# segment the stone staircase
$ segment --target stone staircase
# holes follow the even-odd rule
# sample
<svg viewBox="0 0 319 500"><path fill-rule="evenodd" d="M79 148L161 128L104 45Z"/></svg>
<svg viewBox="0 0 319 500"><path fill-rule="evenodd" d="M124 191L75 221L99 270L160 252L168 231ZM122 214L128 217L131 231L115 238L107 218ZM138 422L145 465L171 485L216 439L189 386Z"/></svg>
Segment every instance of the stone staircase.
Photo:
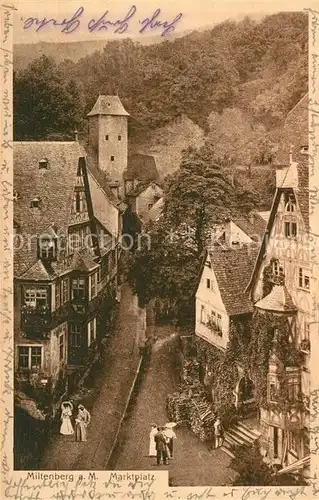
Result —
<svg viewBox="0 0 319 500"><path fill-rule="evenodd" d="M238 422L238 423L224 433L224 441L221 450L223 451L231 457L234 458L234 454L232 452L233 448L244 444L249 445L253 445L255 441L257 441L262 434L256 429L250 428L242 422Z"/></svg>

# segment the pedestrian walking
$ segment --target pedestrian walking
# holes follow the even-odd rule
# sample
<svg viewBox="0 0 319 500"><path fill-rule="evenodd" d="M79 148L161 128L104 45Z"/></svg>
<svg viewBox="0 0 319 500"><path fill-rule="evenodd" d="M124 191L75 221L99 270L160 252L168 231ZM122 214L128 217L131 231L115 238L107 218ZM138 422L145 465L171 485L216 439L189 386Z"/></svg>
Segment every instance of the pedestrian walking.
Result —
<svg viewBox="0 0 319 500"><path fill-rule="evenodd" d="M167 465L167 452L166 439L163 433L164 429L163 427L159 427L157 432L154 437L155 443L156 443L157 461L157 465L160 465L162 460L164 465Z"/></svg>
<svg viewBox="0 0 319 500"><path fill-rule="evenodd" d="M77 416L75 420L75 441L87 442L87 428L91 420L91 417L89 412L85 408L81 403L78 407L78 412Z"/></svg>
<svg viewBox="0 0 319 500"><path fill-rule="evenodd" d="M173 456L174 440L178 439L170 424L167 424L165 425L164 434L166 438L167 449L168 453L168 457L169 459L173 459Z"/></svg>
<svg viewBox="0 0 319 500"><path fill-rule="evenodd" d="M215 422L214 425L215 443L215 448L218 448L222 446L224 433L223 427L221 423L221 421L219 417L217 417Z"/></svg>
<svg viewBox="0 0 319 500"><path fill-rule="evenodd" d="M152 424L151 427L150 435L149 450L149 455L150 457L154 457L157 455L155 439L154 438L158 431L157 426L157 424Z"/></svg>

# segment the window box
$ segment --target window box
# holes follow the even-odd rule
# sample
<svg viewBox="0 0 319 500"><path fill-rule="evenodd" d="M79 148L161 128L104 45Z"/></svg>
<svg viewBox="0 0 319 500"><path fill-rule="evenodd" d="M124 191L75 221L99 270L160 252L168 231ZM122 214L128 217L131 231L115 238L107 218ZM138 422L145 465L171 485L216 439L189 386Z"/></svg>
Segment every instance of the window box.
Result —
<svg viewBox="0 0 319 500"><path fill-rule="evenodd" d="M22 327L26 329L30 328L34 329L34 334L38 334L42 329L48 327L51 321L51 311L49 306L37 306L35 307L27 305L23 305L21 309L21 321Z"/></svg>

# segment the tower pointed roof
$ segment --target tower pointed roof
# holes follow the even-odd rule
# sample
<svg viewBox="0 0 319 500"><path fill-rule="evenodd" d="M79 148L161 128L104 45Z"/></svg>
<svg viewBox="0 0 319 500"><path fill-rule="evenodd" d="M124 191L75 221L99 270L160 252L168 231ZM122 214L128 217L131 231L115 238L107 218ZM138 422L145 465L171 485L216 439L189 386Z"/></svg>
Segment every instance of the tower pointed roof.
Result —
<svg viewBox="0 0 319 500"><path fill-rule="evenodd" d="M254 306L260 309L272 312L285 313L296 313L297 309L292 299L292 298L285 285L278 286L275 285L269 294L257 302Z"/></svg>
<svg viewBox="0 0 319 500"><path fill-rule="evenodd" d="M129 116L129 114L124 108L118 96L113 96L99 95L99 96L91 111L87 115L88 117L92 116L101 115L126 116Z"/></svg>

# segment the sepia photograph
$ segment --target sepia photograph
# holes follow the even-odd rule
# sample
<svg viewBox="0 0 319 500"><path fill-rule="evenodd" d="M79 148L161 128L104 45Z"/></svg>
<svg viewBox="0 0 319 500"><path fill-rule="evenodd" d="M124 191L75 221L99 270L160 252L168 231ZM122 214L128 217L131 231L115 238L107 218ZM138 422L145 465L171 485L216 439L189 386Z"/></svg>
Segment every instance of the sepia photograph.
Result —
<svg viewBox="0 0 319 500"><path fill-rule="evenodd" d="M220 13L217 19L202 16L202 23L187 24L180 4L170 10L149 8L144 17L137 6L122 7L121 17L105 9L71 8L68 17L56 10L45 15L25 4L13 29L12 104L13 128L13 284L14 374L13 445L14 471L26 471L33 480L64 471L110 471L115 483L132 471L147 481L160 471L167 472L169 487L210 486L307 486L311 477L310 417L312 340L318 341L318 307L312 298L318 283L318 269L313 263L314 240L311 228L309 128L309 13L304 11L252 10ZM79 25L88 27L87 36L76 36Z"/></svg>

